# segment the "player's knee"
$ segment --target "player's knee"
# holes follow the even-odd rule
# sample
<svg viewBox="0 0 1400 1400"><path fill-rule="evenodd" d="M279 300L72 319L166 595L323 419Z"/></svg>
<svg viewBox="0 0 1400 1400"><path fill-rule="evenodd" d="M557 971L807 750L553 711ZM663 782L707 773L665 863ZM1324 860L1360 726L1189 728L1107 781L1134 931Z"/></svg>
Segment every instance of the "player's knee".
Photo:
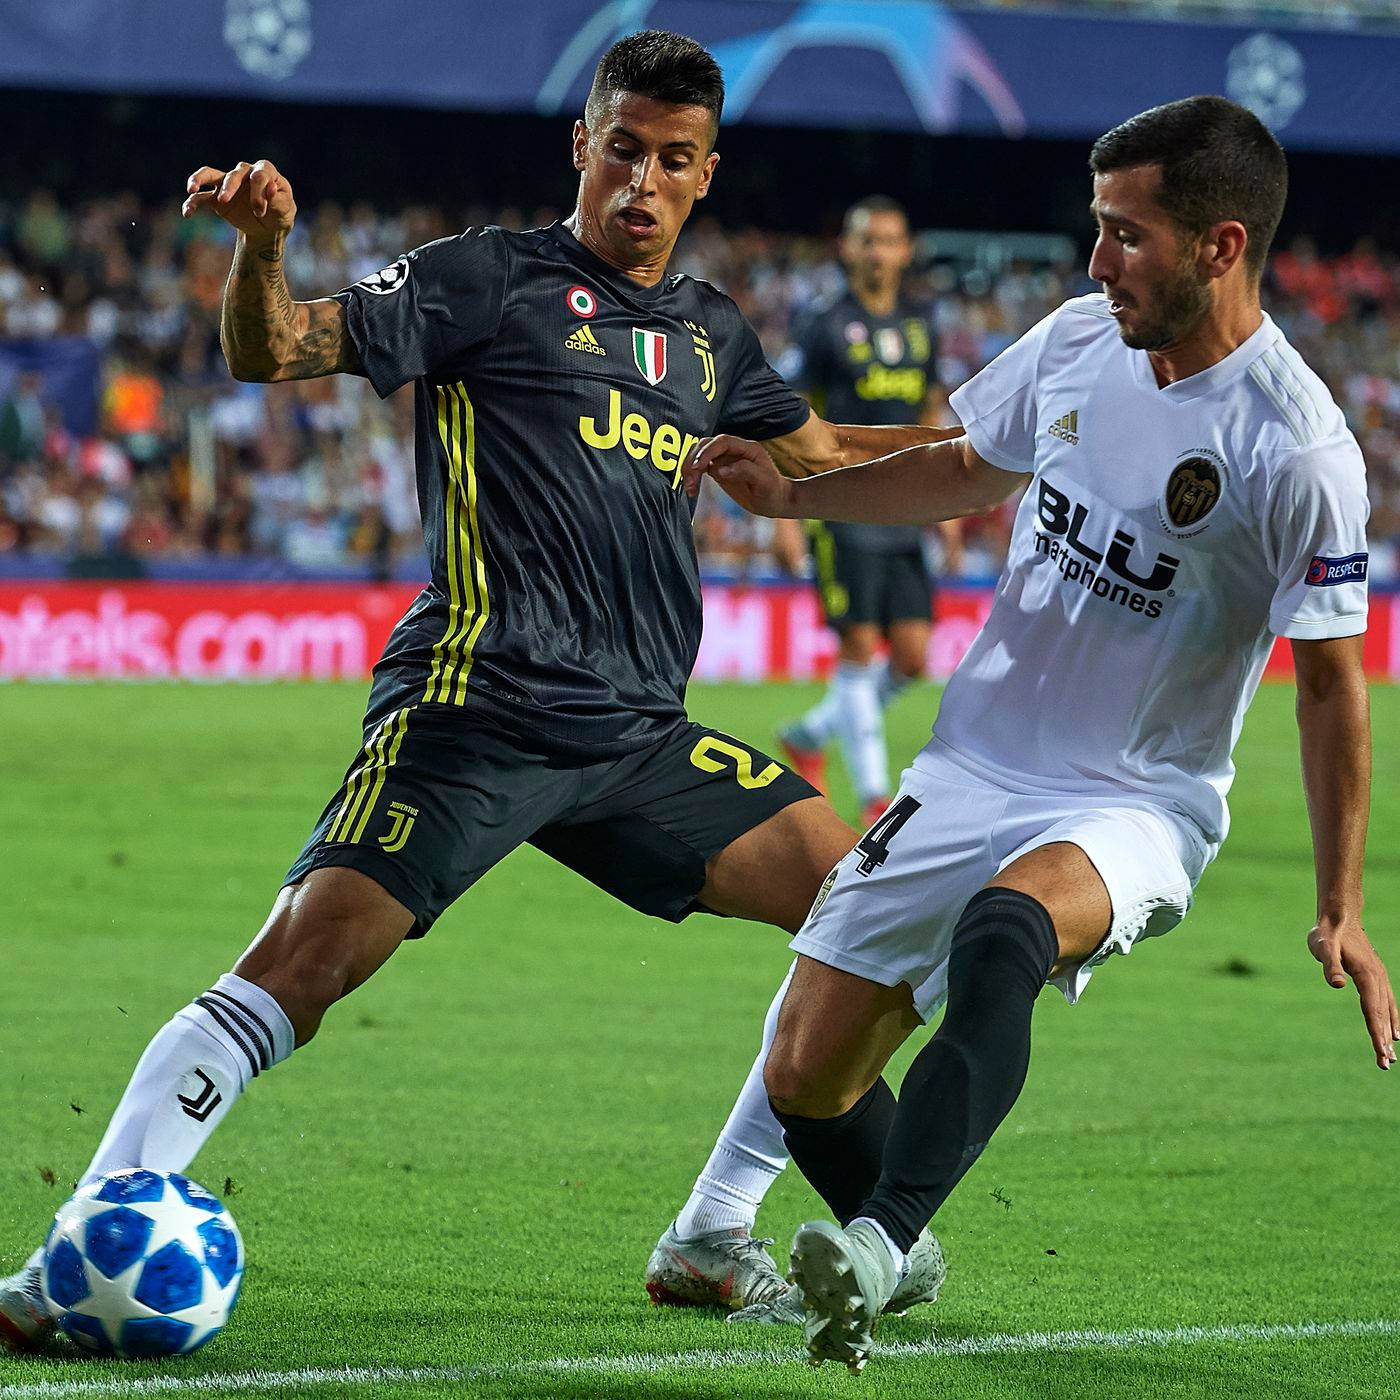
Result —
<svg viewBox="0 0 1400 1400"><path fill-rule="evenodd" d="M764 1084L771 1104L777 1111L786 1115L813 1118L830 1118L839 1116L852 1108L868 1087L849 1084L840 1074L833 1075L828 1066L776 1041L765 1063Z"/></svg>

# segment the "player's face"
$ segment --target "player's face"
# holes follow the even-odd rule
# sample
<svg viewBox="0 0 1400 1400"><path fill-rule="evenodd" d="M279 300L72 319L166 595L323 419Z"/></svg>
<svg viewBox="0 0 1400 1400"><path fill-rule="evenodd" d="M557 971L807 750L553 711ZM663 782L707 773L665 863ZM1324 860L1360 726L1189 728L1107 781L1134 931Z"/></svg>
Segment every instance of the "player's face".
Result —
<svg viewBox="0 0 1400 1400"><path fill-rule="evenodd" d="M857 213L841 238L841 254L851 279L859 285L886 289L896 285L911 262L914 250L906 219L894 211Z"/></svg>
<svg viewBox="0 0 1400 1400"><path fill-rule="evenodd" d="M1089 275L1103 286L1124 343L1137 350L1162 351L1180 343L1196 329L1212 310L1211 280L1200 261L1200 240L1187 236L1175 219L1156 202L1161 168L1142 165L1095 175L1092 209L1099 230L1089 265Z"/></svg>
<svg viewBox="0 0 1400 1400"><path fill-rule="evenodd" d="M706 196L719 156L711 150L712 118L704 107L666 103L634 94L613 94L591 128L580 120L574 130L574 164L582 173L579 196L580 238L608 262L623 269L664 264L695 201Z"/></svg>

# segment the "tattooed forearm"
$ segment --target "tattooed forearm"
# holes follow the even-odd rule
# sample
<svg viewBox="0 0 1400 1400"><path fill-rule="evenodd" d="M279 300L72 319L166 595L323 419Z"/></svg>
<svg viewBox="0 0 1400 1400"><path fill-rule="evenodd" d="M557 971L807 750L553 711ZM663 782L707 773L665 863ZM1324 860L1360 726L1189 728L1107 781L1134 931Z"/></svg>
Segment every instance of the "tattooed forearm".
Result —
<svg viewBox="0 0 1400 1400"><path fill-rule="evenodd" d="M309 378L342 371L360 372L359 358L346 330L344 307L331 299L304 303L293 302L285 280L283 264L284 237L280 235L273 244L255 249L240 235L224 293L221 321L221 342L231 373L240 380L263 382Z"/></svg>
<svg viewBox="0 0 1400 1400"><path fill-rule="evenodd" d="M303 310L307 313L307 328L298 341L292 358L284 364L278 378L296 379L317 377L338 372L361 373L362 369L356 349L346 330L344 306L333 300L320 300L304 304Z"/></svg>
<svg viewBox="0 0 1400 1400"><path fill-rule="evenodd" d="M261 276L273 307L280 319L290 323L293 319L292 301L285 280L283 265L282 249L280 245L272 249L260 250L257 256L261 265Z"/></svg>

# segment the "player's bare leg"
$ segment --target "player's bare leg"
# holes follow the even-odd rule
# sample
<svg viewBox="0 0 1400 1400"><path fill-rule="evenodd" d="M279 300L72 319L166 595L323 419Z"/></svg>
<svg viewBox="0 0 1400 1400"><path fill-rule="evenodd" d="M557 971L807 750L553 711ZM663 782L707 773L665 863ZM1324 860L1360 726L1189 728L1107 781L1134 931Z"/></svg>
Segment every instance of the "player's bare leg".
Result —
<svg viewBox="0 0 1400 1400"><path fill-rule="evenodd" d="M906 619L892 622L888 629L889 664L887 676L881 691L882 705L888 705L893 698L913 682L923 677L927 670L929 645L932 633L931 624L921 619Z"/></svg>
<svg viewBox="0 0 1400 1400"><path fill-rule="evenodd" d="M794 934L801 927L828 873L853 847L858 836L823 797L811 797L786 807L733 841L708 862L706 883L697 897L701 905L720 913L770 924Z"/></svg>
<svg viewBox="0 0 1400 1400"><path fill-rule="evenodd" d="M793 1275L804 1291L808 1348L814 1362L835 1358L858 1370L870 1352L874 1325L893 1292L914 1242L1011 1109L1024 1083L1029 1063L1031 1017L1036 995L1052 973L1083 963L1105 938L1113 915L1107 889L1086 854L1073 844L1055 843L1031 851L1011 864L970 901L954 932L948 966L948 1003L944 1021L906 1073L897 1108L877 1080L860 1100L850 1097L880 1053L882 1000L874 991L854 999L839 1032L846 1046L864 1018L871 1049L856 1053L853 1069L844 1069L828 1048L796 977L781 1014L766 1081L793 1156L847 1230L818 1225L801 1227L793 1243Z"/></svg>
<svg viewBox="0 0 1400 1400"><path fill-rule="evenodd" d="M313 870L299 885L283 888L265 925L233 970L236 974L260 986L277 1000L295 1030L297 1049L313 1038L328 1007L364 983L395 951L414 924L413 914L373 879L347 866Z"/></svg>
<svg viewBox="0 0 1400 1400"><path fill-rule="evenodd" d="M300 885L282 890L265 925L233 970L181 1011L157 1033L140 1060L83 1181L132 1165L183 1173L250 1081L314 1037L328 1007L366 980L389 957L413 924L413 915L368 877L344 867L314 870ZM38 1291L41 1249L14 1275L0 1281L0 1343L15 1349L44 1346L52 1331Z"/></svg>

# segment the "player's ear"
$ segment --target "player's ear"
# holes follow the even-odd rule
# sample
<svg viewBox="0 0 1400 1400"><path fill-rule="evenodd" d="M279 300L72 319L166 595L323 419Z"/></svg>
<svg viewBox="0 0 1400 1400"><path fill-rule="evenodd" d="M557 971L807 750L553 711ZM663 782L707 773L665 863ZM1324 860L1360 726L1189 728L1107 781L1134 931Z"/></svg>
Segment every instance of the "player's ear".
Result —
<svg viewBox="0 0 1400 1400"><path fill-rule="evenodd" d="M715 169L721 158L717 152L712 151L707 157L702 168L702 173L697 187L695 199L703 199L708 193Z"/></svg>
<svg viewBox="0 0 1400 1400"><path fill-rule="evenodd" d="M573 164L575 169L581 171L585 169L588 139L588 129L583 119L577 119L574 125L572 147Z"/></svg>
<svg viewBox="0 0 1400 1400"><path fill-rule="evenodd" d="M1223 276L1242 259L1247 245L1247 232L1244 225L1236 220L1229 220L1212 226L1202 240L1200 254L1207 274L1213 278Z"/></svg>

